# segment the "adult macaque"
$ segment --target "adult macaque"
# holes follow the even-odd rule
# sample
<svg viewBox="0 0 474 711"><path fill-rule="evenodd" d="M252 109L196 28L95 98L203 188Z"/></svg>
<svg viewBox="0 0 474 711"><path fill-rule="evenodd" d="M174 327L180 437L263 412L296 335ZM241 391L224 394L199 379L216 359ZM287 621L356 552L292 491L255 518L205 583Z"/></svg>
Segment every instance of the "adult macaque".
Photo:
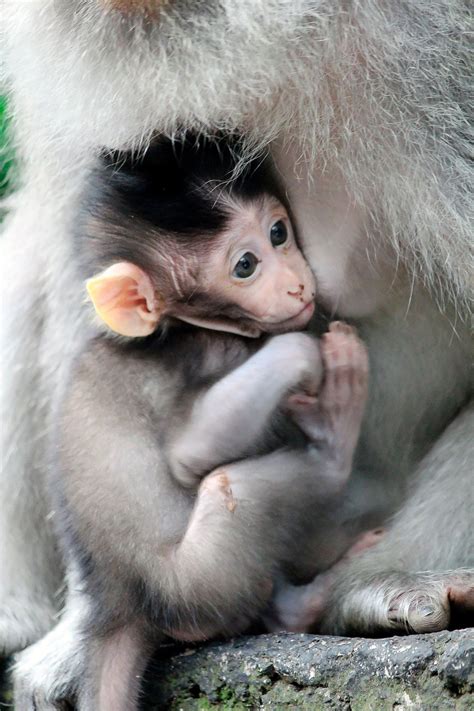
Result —
<svg viewBox="0 0 474 711"><path fill-rule="evenodd" d="M316 550L323 572L347 550L349 535L380 524L388 529L377 546L358 555L338 573L323 621L326 630L361 633L442 629L450 624L451 607L469 608L469 590L473 580L472 477L471 340L466 317L472 279L472 156L467 117L473 82L468 58L471 16L464 0L388 2L245 0L202 3L78 0L69 3L7 0L2 9L7 31L5 48L22 170L22 186L2 239L2 358L8 373L2 393L4 472L1 479L0 550L0 641L7 652L37 640L52 625L62 578L48 517L51 509L43 485L54 408L74 355L84 349L86 314L76 269L73 236L79 199L101 149L133 148L140 153L153 133L171 134L184 128L200 131L239 130L246 135L249 155L256 146L269 146L288 193L303 250L316 276L317 302L339 317L352 318L369 347L371 364L369 405L347 493L327 516ZM74 647L75 620L84 602L71 596L62 622L63 636L48 637L21 657L16 683L51 698L74 674L65 663L65 638Z"/></svg>
<svg viewBox="0 0 474 711"><path fill-rule="evenodd" d="M340 494L349 477L366 397L367 369L366 351L349 326L334 323L321 342L302 333L283 333L306 326L314 310L315 280L295 241L291 223L261 156L232 178L239 156L238 143L219 140L197 144L189 139L175 145L164 141L149 149L142 160L121 159L119 168L105 166L90 182L84 227L78 225L78 257L88 271L102 270L86 284L97 313L113 331L129 339L113 340L108 333L97 337L79 357L58 414L52 497L57 510L58 531L69 569L75 570L75 605L82 598L83 616L76 616L78 638L71 656L84 662L63 694L77 694L79 709L132 709L149 650L165 633L183 640L198 640L244 630L269 603L274 575L307 581L318 571L312 538L319 525L318 513ZM18 690L17 705L28 707L30 696ZM64 634L61 622L51 635ZM275 368L285 377L268 377ZM289 422L288 408L299 426ZM326 373L321 386L322 358ZM258 336L284 332L270 339Z"/></svg>

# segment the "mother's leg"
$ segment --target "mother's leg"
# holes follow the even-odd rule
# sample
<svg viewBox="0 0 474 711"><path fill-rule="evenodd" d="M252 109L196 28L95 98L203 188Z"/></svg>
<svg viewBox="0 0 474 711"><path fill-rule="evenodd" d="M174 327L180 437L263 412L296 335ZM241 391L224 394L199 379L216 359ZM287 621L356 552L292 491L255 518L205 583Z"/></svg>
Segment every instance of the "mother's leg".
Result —
<svg viewBox="0 0 474 711"><path fill-rule="evenodd" d="M340 573L332 589L322 628L325 632L367 634L387 631L432 632L454 625L459 618L464 623L474 621L474 529L473 525L474 503L473 468L474 456L474 408L471 404L463 410L420 464L413 493L397 515L379 544L351 560Z"/></svg>

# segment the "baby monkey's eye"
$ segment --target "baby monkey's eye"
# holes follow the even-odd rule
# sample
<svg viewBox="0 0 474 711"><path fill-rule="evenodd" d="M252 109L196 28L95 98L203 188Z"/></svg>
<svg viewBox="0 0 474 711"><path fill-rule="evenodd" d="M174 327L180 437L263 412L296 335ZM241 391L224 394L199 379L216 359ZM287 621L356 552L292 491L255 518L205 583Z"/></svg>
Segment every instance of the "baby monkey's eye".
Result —
<svg viewBox="0 0 474 711"><path fill-rule="evenodd" d="M274 223L270 230L270 238L271 242L274 247L281 245L285 243L288 237L288 231L285 223L281 220Z"/></svg>
<svg viewBox="0 0 474 711"><path fill-rule="evenodd" d="M250 252L246 252L238 261L232 273L233 276L241 279L245 279L253 275L257 267L259 260L254 254Z"/></svg>

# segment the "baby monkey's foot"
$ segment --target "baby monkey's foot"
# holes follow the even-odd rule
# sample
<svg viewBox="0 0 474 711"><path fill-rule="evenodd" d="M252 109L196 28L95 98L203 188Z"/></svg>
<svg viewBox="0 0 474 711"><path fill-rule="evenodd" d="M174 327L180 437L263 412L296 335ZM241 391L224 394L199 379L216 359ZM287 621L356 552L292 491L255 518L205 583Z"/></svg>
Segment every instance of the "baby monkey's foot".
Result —
<svg viewBox="0 0 474 711"><path fill-rule="evenodd" d="M324 378L319 394L314 396L303 393L295 393L288 398L288 406L294 419L309 439L313 443L327 456L343 467L350 466L358 437L367 394L368 372L368 358L365 346L358 337L354 328L341 322L333 322L321 340L321 351L324 367Z"/></svg>
<svg viewBox="0 0 474 711"><path fill-rule="evenodd" d="M299 632L317 632L319 624L325 612L329 599L331 589L339 573L353 557L378 544L384 534L384 530L380 528L367 531L359 535L351 546L331 568L317 575L309 584L296 586L284 580L277 580L269 609L264 617L264 621L268 630L274 632L282 631Z"/></svg>

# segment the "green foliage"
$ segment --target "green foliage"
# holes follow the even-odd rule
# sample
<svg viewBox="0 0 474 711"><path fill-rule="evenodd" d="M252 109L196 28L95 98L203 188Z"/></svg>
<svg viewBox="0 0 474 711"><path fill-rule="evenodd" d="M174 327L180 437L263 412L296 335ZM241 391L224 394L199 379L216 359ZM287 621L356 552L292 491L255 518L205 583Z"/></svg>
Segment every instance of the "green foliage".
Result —
<svg viewBox="0 0 474 711"><path fill-rule="evenodd" d="M12 147L8 137L9 127L9 122L6 97L0 96L0 196L4 195L11 184L11 172L13 164L13 160Z"/></svg>

